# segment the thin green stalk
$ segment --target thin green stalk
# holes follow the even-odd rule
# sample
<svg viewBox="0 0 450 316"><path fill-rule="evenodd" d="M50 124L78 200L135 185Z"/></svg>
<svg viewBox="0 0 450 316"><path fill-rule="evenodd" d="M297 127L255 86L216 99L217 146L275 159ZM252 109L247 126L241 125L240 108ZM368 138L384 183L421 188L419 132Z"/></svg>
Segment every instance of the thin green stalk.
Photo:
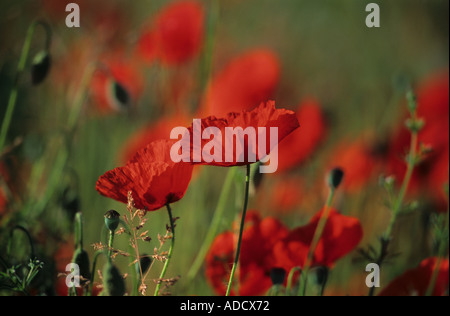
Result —
<svg viewBox="0 0 450 316"><path fill-rule="evenodd" d="M428 296L432 296L436 285L438 276L439 276L440 268L442 261L446 254L447 248L447 243L445 240L441 240L440 243L438 253L438 259L435 267L428 287L425 295ZM449 229L449 215L450 209L447 209L447 213L445 218L444 231L448 233Z"/></svg>
<svg viewBox="0 0 450 316"><path fill-rule="evenodd" d="M228 198L233 185L233 181L236 173L237 168L230 168L221 191L217 206L214 213L212 221L203 243L187 275L187 284L190 284L195 278L203 264L207 253L212 243L218 232L223 216Z"/></svg>
<svg viewBox="0 0 450 316"><path fill-rule="evenodd" d="M112 250L113 246L114 236L114 231L108 231L110 232L108 244L108 261L111 261Z"/></svg>
<svg viewBox="0 0 450 316"><path fill-rule="evenodd" d="M245 224L245 220L248 204L249 195L250 173L251 170L250 165L247 165L247 169L245 185L244 207L243 209L240 227L239 233L239 237L237 247L235 258L232 268L227 288L226 295L227 296L231 295L230 294L237 266L239 262L240 250L241 250L242 238Z"/></svg>
<svg viewBox="0 0 450 316"><path fill-rule="evenodd" d="M25 70L26 64L31 47L31 45L34 33L37 26L40 25L45 29L46 33L46 41L45 45L47 50L50 48L51 38L51 32L49 26L45 22L39 21L34 21L28 28L24 44L22 50L17 69L16 75L11 92L9 98L5 114L0 131L0 154L2 153L5 145L7 136L17 101L18 94L19 90L19 78Z"/></svg>
<svg viewBox="0 0 450 316"><path fill-rule="evenodd" d="M315 251L319 242L321 238L328 219L335 193L335 188L331 187L329 193L325 208L320 219L315 231L307 256L305 263L303 267L302 274L300 279L299 292L299 296L303 296L306 294L307 276L311 266L314 256Z"/></svg>
<svg viewBox="0 0 450 316"><path fill-rule="evenodd" d="M92 296L93 290L94 281L95 279L96 265L98 258L98 256L102 254L104 252L102 251L97 251L94 255L93 263L92 267L91 278L89 286L89 289L87 294L88 296Z"/></svg>
<svg viewBox="0 0 450 316"><path fill-rule="evenodd" d="M163 280L171 259L175 243L175 227L171 208L169 204L166 205L170 222L171 228L172 233L171 244L164 266L159 278L159 282L157 283L155 291L154 296L158 296L159 294L160 288Z"/></svg>
<svg viewBox="0 0 450 316"><path fill-rule="evenodd" d="M293 267L289 273L287 281L286 292L289 296L292 289L293 278L295 273L297 272L301 272L303 270L299 267Z"/></svg>

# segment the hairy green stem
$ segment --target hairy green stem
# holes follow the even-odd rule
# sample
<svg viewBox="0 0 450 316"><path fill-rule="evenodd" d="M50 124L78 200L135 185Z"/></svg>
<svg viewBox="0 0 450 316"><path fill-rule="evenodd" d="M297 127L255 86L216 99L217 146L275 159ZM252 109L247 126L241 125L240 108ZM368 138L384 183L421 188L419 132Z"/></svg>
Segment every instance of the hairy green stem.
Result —
<svg viewBox="0 0 450 316"><path fill-rule="evenodd" d="M172 255L175 243L175 228L174 221L171 208L169 204L166 205L170 222L171 232L172 232L171 245L162 271L160 275L159 280L157 283L155 291L154 296L158 296L159 294L160 289L163 282L164 277L169 265Z"/></svg>

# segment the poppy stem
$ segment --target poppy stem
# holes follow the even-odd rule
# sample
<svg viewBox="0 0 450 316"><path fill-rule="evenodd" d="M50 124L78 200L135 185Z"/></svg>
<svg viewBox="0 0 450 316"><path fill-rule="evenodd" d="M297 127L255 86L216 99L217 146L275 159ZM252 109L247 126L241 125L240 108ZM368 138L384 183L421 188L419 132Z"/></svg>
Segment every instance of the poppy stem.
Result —
<svg viewBox="0 0 450 316"><path fill-rule="evenodd" d="M171 245L162 271L161 272L158 283L157 283L155 291L154 296L158 296L161 286L162 282L163 284L163 279L169 265L173 250L175 242L175 227L171 208L169 204L166 205L166 206L168 213L172 235L171 241Z"/></svg>
<svg viewBox="0 0 450 316"><path fill-rule="evenodd" d="M34 33L37 26L40 25L45 29L46 33L46 49L48 50L50 45L51 39L51 32L49 26L45 22L41 21L35 21L28 27L27 33L17 68L16 77L13 83L13 87L10 94L4 118L2 124L0 132L0 155L2 154L5 144L8 132L16 104L17 99L19 90L19 79L25 69L27 60L29 54Z"/></svg>
<svg viewBox="0 0 450 316"><path fill-rule="evenodd" d="M243 233L245 224L245 220L248 204L249 195L250 173L251 170L250 165L247 165L247 169L245 187L244 206L241 221L240 227L239 236L237 247L235 258L232 268L227 288L226 295L227 296L229 296L231 291L232 286L237 265L238 265Z"/></svg>
<svg viewBox="0 0 450 316"><path fill-rule="evenodd" d="M408 91L407 96L411 119L406 122L408 127L411 132L411 137L409 153L406 158L407 168L398 196L395 200L392 209L392 216L388 227L381 239L381 250L376 262L380 268L388 254L388 250L392 237L392 233L399 214L401 213L403 205L413 174L415 168L418 162L420 154L417 153L418 141L419 132L423 126L421 126L419 118L417 116L417 101L412 91ZM375 292L375 287L371 287L368 296L374 296Z"/></svg>
<svg viewBox="0 0 450 316"><path fill-rule="evenodd" d="M214 213L212 221L204 241L196 258L189 271L187 275L187 284L190 284L194 279L198 273L204 262L207 253L213 241L216 236L221 222L223 218L223 214L225 210L229 194L232 188L233 183L236 173L237 168L230 168L227 175L221 191L218 203Z"/></svg>
<svg viewBox="0 0 450 316"><path fill-rule="evenodd" d="M438 276L439 276L440 268L442 260L446 255L448 244L444 236L444 238L440 240L439 248L438 253L438 257L435 268L434 267L433 273L431 277L429 285L426 292L425 296L432 296L435 289ZM446 235L448 239L449 225L449 216L450 210L448 207L445 217L444 232L446 232Z"/></svg>
<svg viewBox="0 0 450 316"><path fill-rule="evenodd" d="M305 296L306 292L307 280L307 276L311 267L315 252L315 251L320 240L325 227L328 220L329 215L332 205L335 194L335 187L331 186L330 189L325 208L321 216L315 231L312 241L310 245L305 264L304 264L301 275L299 289L299 296Z"/></svg>

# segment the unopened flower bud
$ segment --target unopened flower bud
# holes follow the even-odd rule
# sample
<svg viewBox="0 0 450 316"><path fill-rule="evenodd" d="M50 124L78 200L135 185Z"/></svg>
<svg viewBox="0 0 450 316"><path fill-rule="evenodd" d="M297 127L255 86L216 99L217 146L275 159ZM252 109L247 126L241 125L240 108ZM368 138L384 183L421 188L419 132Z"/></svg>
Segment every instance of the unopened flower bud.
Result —
<svg viewBox="0 0 450 316"><path fill-rule="evenodd" d="M286 275L286 271L282 268L273 268L270 273L270 275L273 285L282 285L284 282Z"/></svg>
<svg viewBox="0 0 450 316"><path fill-rule="evenodd" d="M344 171L340 168L334 168L329 174L328 181L328 185L333 189L337 189L341 183L343 179L344 175Z"/></svg>
<svg viewBox="0 0 450 316"><path fill-rule="evenodd" d="M72 262L78 265L81 276L87 279L91 279L90 265L88 253L83 249L82 248L78 248L74 253L74 254Z"/></svg>
<svg viewBox="0 0 450 316"><path fill-rule="evenodd" d="M125 293L125 283L123 278L116 266L111 263L113 262L108 261L105 266L103 272L103 295L108 296L123 296Z"/></svg>
<svg viewBox="0 0 450 316"><path fill-rule="evenodd" d="M33 60L31 68L31 80L33 85L38 85L43 82L46 78L50 70L51 66L51 58L49 52L45 50L43 50L36 55Z"/></svg>

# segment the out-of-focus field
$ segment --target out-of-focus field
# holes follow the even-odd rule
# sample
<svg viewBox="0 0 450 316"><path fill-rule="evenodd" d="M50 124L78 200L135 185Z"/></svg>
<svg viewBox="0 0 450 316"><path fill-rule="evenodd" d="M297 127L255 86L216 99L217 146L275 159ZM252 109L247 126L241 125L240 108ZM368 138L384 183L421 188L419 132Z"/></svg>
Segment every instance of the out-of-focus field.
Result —
<svg viewBox="0 0 450 316"><path fill-rule="evenodd" d="M94 251L90 244L105 240L103 214L112 208L124 215L126 206L98 194L95 189L98 178L107 171L121 165L124 147L135 133L145 127L158 124L160 119L181 112L195 119L207 80L212 78L231 60L249 50L262 48L272 50L280 62L280 79L271 98L281 107L296 110L305 98L315 98L326 115L326 133L324 139L302 163L284 172L264 176L260 188L252 187L249 206L264 215L277 217L290 228L304 225L324 205L326 197L325 177L329 167L342 161L336 146L358 140L372 148L381 150L389 145L395 130L403 124L406 111L404 83L409 81L414 88L435 72L449 67L448 1L438 0L376 1L381 7L381 27L369 29L365 25L367 1L355 0L291 0L199 1L205 8L205 34L201 51L188 62L175 66L141 64L134 58L127 59L142 79L128 84L140 85L135 104L129 112L108 111L99 114L95 87L90 87L72 139L67 144L68 120L80 88L83 75L91 63L101 56L132 55L143 28L168 1L154 0L128 1L99 1L85 12L81 4L81 28L66 28L64 21L67 13L58 11L60 7L48 1L2 0L0 6L0 122L4 116L17 65L28 27L35 18L44 18L52 28L52 68L44 83L36 87L29 85L26 76L21 77L18 100L7 139L8 151L2 158L7 174L8 204L0 214L0 255L6 254L10 226L19 224L27 228L34 238L36 251L47 265L39 277L53 279L58 261L51 260L55 255L71 259L70 250L57 252L73 243L73 225L69 209L82 211L84 218L84 246L92 258ZM184 198L171 206L177 222L174 254L167 273L167 277L182 276L171 292L175 295L214 295L202 269L193 282L187 283L185 278L207 233L228 169L203 166L195 169L192 181ZM382 286L434 254L429 218L434 209L428 196L419 189L406 200L420 199L419 210L400 217L394 229L394 247L400 255L382 267ZM358 217L365 233L359 247L378 246L378 238L389 224L390 212L384 205L387 195L378 182L379 175L388 173L382 163L363 185L350 192L339 191L334 204L343 214ZM355 251L336 263L332 271L325 295L367 295L365 261L354 260L358 255ZM228 231L242 208L245 171L240 169L227 203L226 211L219 230ZM159 244L157 235L166 233L167 213L161 210L149 214L148 228L153 241L140 250L150 254ZM273 201L276 189L288 179L296 179L303 184L281 198L294 200L287 210L280 210ZM27 240L18 232L14 234L13 252L17 262L29 254ZM31 57L41 49L45 36L38 28L31 47ZM128 238L119 235L115 240L115 247L127 250ZM123 273L128 269L129 259L119 257L115 260ZM157 278L163 263L155 262L150 277ZM349 168L358 166L358 158L350 155L346 161ZM218 19L211 19L214 2L219 6ZM100 257L98 267L102 266L104 258Z"/></svg>

